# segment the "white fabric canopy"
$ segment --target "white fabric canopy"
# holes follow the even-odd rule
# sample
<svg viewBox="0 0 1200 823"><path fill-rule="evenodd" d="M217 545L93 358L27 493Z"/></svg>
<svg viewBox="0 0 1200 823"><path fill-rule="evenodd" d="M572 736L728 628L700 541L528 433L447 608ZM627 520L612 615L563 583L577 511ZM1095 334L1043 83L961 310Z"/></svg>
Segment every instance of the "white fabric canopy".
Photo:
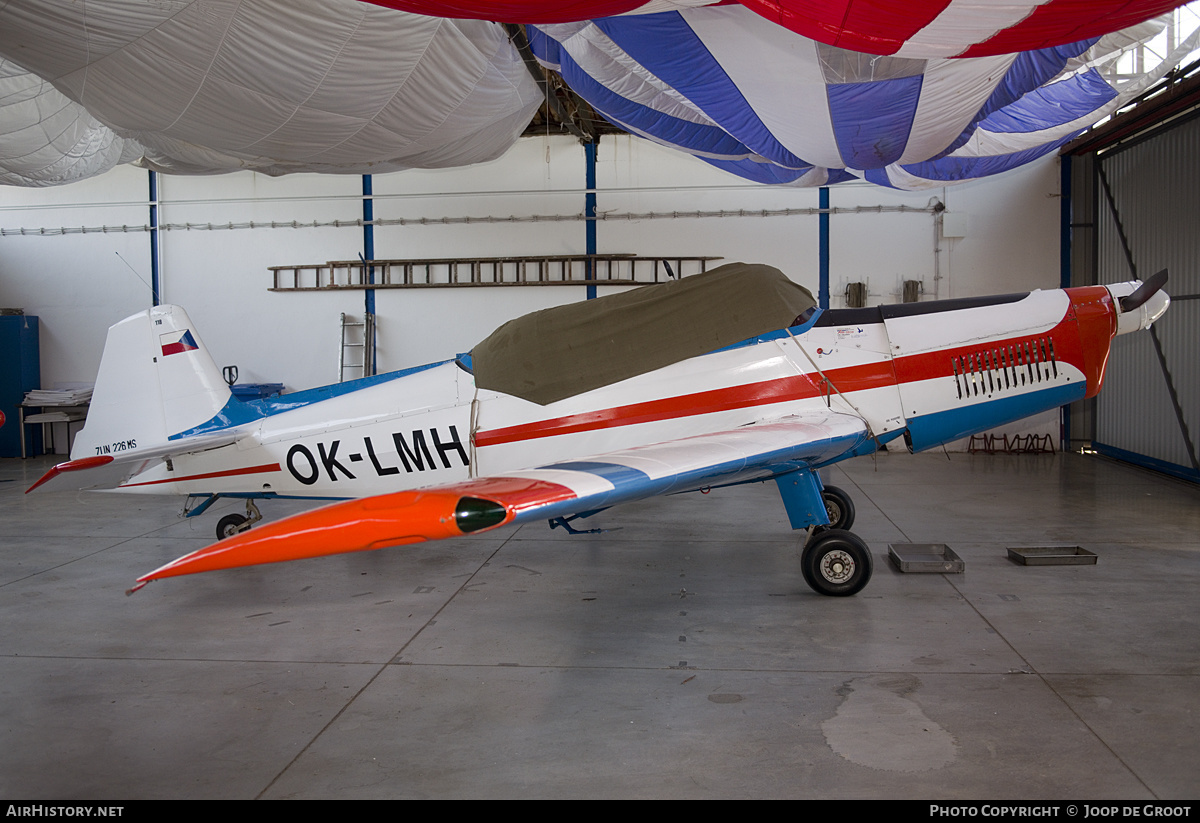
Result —
<svg viewBox="0 0 1200 823"><path fill-rule="evenodd" d="M0 181L22 185L48 185L85 177L136 157L143 166L171 172L210 173L247 169L275 175L294 171L362 173L469 165L499 157L519 136L543 98L501 26L489 22L424 17L348 0L207 0L203 2L151 3L129 0L83 3L72 0L24 0L0 6L0 57L5 59L0 89Z"/></svg>
<svg viewBox="0 0 1200 823"><path fill-rule="evenodd" d="M140 147L119 137L89 114L83 107L67 98L48 82L12 63L0 59L0 184L32 186L58 185L84 179L106 171L119 163L135 161L140 155Z"/></svg>

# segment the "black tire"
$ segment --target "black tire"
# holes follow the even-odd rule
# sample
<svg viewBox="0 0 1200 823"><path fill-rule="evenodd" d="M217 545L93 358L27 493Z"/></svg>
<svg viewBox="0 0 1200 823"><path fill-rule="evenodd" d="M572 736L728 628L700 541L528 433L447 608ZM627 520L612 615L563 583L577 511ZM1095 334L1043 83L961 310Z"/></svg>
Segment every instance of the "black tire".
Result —
<svg viewBox="0 0 1200 823"><path fill-rule="evenodd" d="M851 596L864 588L870 579L873 571L873 559L868 546L858 536L846 531L833 529L815 534L803 550L801 560L802 572L807 583L818 593L830 596Z"/></svg>
<svg viewBox="0 0 1200 823"><path fill-rule="evenodd" d="M822 495L830 521L829 529L849 530L853 525L855 518L855 508L852 500L846 492L836 486L825 486Z"/></svg>
<svg viewBox="0 0 1200 823"><path fill-rule="evenodd" d="M249 519L241 514L229 514L220 519L216 527L216 534L218 541L239 533L239 527Z"/></svg>

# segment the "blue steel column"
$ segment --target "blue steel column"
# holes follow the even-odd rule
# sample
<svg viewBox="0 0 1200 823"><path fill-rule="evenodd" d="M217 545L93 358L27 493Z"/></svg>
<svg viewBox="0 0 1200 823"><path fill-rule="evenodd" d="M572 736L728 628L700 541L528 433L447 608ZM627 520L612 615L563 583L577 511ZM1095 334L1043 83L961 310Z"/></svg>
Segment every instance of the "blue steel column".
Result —
<svg viewBox="0 0 1200 823"><path fill-rule="evenodd" d="M1072 219L1072 201L1071 155L1061 155L1060 163L1060 288L1069 288L1072 284L1072 251L1071 247L1072 235L1071 223ZM1071 418L1071 405L1065 405L1060 408L1060 451L1065 452L1070 450Z"/></svg>
<svg viewBox="0 0 1200 823"><path fill-rule="evenodd" d="M829 309L830 242L829 237L829 187L820 187L819 192L819 207L822 211L819 215L819 270L818 299L819 307L823 309Z"/></svg>
<svg viewBox="0 0 1200 823"><path fill-rule="evenodd" d="M158 234L157 189L156 172L150 169L148 173L149 187L150 252L151 256L151 277L152 305L157 307L160 303L159 239Z"/></svg>
<svg viewBox="0 0 1200 823"><path fill-rule="evenodd" d="M593 255L597 254L596 219L596 152L597 146L595 142L584 143L586 163L586 185L587 191L585 198L586 255ZM595 279L594 262L589 259L586 268L586 279L590 281ZM595 285L587 285L586 290L586 299L594 299L597 295L597 290Z"/></svg>
<svg viewBox="0 0 1200 823"><path fill-rule="evenodd" d="M1060 161L1060 288L1068 288L1072 285L1071 280L1071 246L1072 232L1071 228L1072 212L1071 195L1072 191L1071 168L1071 155L1062 155Z"/></svg>
<svg viewBox="0 0 1200 823"><path fill-rule="evenodd" d="M373 229L373 184L371 175L363 175L362 180L363 208L363 252L364 262L375 260ZM368 288L364 290L365 300L364 310L366 315L375 315L375 289ZM364 358L367 353L366 347L370 347L371 374L376 374L375 347L377 342L373 333L370 340L364 339ZM366 266L365 276L369 285L374 284L374 266Z"/></svg>

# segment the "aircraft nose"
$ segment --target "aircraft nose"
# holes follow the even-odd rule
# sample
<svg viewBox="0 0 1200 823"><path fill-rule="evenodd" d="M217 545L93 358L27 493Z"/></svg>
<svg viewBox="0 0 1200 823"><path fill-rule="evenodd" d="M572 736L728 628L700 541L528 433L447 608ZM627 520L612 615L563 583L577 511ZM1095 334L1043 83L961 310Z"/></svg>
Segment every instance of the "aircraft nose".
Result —
<svg viewBox="0 0 1200 823"><path fill-rule="evenodd" d="M1117 333L1118 335L1148 328L1162 316L1170 305L1170 297L1166 292L1161 290L1156 292L1141 305L1131 311L1123 312L1119 315Z"/></svg>
<svg viewBox="0 0 1200 823"><path fill-rule="evenodd" d="M1170 297L1166 292L1160 291L1151 298L1143 308L1147 310L1147 318L1146 327L1158 320L1170 305Z"/></svg>

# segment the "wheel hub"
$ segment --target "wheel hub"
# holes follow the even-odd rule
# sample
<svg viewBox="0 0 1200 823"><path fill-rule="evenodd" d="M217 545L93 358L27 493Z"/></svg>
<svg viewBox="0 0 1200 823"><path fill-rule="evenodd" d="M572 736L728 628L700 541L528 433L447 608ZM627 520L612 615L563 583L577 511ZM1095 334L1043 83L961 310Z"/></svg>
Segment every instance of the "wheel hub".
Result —
<svg viewBox="0 0 1200 823"><path fill-rule="evenodd" d="M827 581L834 584L840 584L845 582L853 576L855 569L855 563L850 554L842 550L832 550L821 559L820 570L823 578Z"/></svg>

